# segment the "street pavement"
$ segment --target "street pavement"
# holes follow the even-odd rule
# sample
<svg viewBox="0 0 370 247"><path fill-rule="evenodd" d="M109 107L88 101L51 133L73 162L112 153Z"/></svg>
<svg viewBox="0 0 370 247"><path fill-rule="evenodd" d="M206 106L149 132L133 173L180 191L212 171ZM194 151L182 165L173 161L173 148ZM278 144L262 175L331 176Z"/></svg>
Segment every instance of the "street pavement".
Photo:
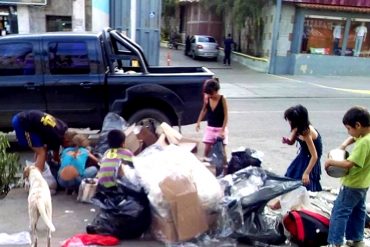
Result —
<svg viewBox="0 0 370 247"><path fill-rule="evenodd" d="M339 77L305 76L279 76L262 73L251 70L237 63L233 62L231 66L224 66L221 62L201 61L194 61L190 58L183 55L183 51L179 50L170 50L161 48L160 57L160 65L167 66L167 55L170 54L171 60L170 62L171 66L204 66L210 68L221 81L221 91L230 101L242 99L271 99L302 98L306 99L311 97L316 99L325 98L343 98L345 101L347 97L364 98L368 98L370 93L370 77L357 77L353 76ZM56 227L56 231L53 235L52 240L52 246L60 246L62 241L76 234L85 232L86 225L92 221L98 210L94 205L76 202L74 196L59 193L53 197L53 221ZM6 198L0 201L0 233L16 233L28 230L27 199L27 192L22 189L15 189L10 192ZM119 246L163 246L163 244L152 240L148 237L143 239L130 241L122 241ZM45 224L40 220L38 229L39 235L40 246L45 246L46 232ZM194 126L185 126L183 129L184 135L200 137L194 133ZM28 159L32 159L32 154L22 154L22 160ZM235 102L231 106L238 105ZM230 111L236 110L231 107Z"/></svg>

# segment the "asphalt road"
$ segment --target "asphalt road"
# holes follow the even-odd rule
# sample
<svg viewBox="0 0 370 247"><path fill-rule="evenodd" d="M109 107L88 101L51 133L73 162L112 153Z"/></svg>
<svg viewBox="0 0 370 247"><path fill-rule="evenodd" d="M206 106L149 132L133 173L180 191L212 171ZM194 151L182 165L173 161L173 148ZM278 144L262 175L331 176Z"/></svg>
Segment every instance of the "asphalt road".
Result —
<svg viewBox="0 0 370 247"><path fill-rule="evenodd" d="M288 166L298 151L298 147L285 145L281 143L282 136L288 136L290 129L289 125L283 118L284 111L289 107L297 104L301 104L307 107L311 122L323 137L323 156L320 160L324 163L326 154L332 149L340 145L347 136L347 132L342 123L342 118L347 109L355 105L369 107L370 89L370 77L304 76L279 76L256 72L234 62L230 67L223 65L221 59L217 62L205 60L194 60L189 57L184 56L182 51L162 49L161 54L171 53L172 66L205 66L210 68L221 81L221 88L220 93L226 95L229 108L229 143L227 150L229 159L232 151L241 147L247 147L264 152L263 166L279 174L284 174ZM339 179L328 177L323 169L322 182L323 186L335 187L339 186ZM183 133L199 139L202 139L202 131L196 134L194 125L183 127ZM164 65L163 59L160 64ZM205 123L201 125L204 129Z"/></svg>
<svg viewBox="0 0 370 247"><path fill-rule="evenodd" d="M347 109L354 105L369 106L370 77L323 77L307 76L303 77L291 76L277 76L256 72L233 62L231 66L224 66L221 62L207 61L194 61L190 58L184 56L181 50L160 49L160 65L166 65L167 54L170 53L172 66L205 66L211 69L221 81L221 93L227 97L229 108L229 144L226 149L229 157L232 151L242 146L252 148L263 152L264 156L262 166L279 174L283 174L298 150L297 146L289 146L281 144L281 137L289 134L289 125L283 118L283 113L286 108L296 104L304 104L308 109L312 124L316 127L323 137L324 153L337 146L348 136L341 122L343 115ZM93 217L95 213L91 210L92 206L78 203L64 195L58 195L53 198L55 222L58 231L53 235L53 242L58 243L76 233L84 232L84 227ZM26 193L22 191L17 191L0 202L0 232L18 232L27 229ZM158 242L141 240L139 241L125 241L119 246L164 246ZM195 125L189 125L182 128L183 135L201 140L203 131L195 132ZM323 171L322 182L323 186L337 187L339 183L338 179L329 178ZM23 160L32 158L30 152L22 153ZM202 129L206 126L203 122ZM321 157L323 162L326 157ZM203 152L201 146L199 152Z"/></svg>

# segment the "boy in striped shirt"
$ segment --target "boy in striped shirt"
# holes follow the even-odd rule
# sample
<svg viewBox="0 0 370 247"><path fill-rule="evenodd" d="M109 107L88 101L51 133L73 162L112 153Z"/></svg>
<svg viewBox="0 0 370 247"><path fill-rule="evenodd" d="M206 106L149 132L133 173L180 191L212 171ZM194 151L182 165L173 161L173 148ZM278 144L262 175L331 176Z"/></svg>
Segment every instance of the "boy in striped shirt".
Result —
<svg viewBox="0 0 370 247"><path fill-rule="evenodd" d="M103 186L105 188L111 188L116 186L116 178L118 174L118 170L121 164L128 165L133 168L132 158L133 154L129 149L125 148L125 134L120 130L111 130L107 136L109 148L104 154L102 159L101 159L99 171L97 175L99 185Z"/></svg>

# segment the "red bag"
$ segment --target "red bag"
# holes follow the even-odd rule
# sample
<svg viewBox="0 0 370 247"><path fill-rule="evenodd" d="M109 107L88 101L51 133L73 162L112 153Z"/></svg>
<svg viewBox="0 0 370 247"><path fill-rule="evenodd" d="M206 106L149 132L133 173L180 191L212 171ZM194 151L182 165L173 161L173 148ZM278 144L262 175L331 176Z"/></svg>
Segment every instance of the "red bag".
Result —
<svg viewBox="0 0 370 247"><path fill-rule="evenodd" d="M327 245L327 241L329 226L329 219L321 214L307 210L293 210L287 213L283 218L283 224L285 228L291 235L291 240L297 244L302 247L313 247Z"/></svg>
<svg viewBox="0 0 370 247"><path fill-rule="evenodd" d="M67 247L72 246L78 244L80 245L83 244L82 246L86 246L94 244L97 244L103 246L113 246L118 245L119 241L116 237L104 235L94 234L77 234L72 237L68 239L63 243L62 247Z"/></svg>

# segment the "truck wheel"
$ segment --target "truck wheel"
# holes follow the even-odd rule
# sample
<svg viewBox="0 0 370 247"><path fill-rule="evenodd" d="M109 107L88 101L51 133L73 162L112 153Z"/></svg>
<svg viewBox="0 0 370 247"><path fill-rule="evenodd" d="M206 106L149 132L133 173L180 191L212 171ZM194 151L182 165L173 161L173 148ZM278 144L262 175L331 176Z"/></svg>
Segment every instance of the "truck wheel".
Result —
<svg viewBox="0 0 370 247"><path fill-rule="evenodd" d="M129 118L128 122L130 125L134 123L136 123L136 125L140 125L145 126L151 128L155 131L155 128L161 124L163 122L170 123L170 121L167 116L158 110L154 109L144 109L136 112Z"/></svg>

